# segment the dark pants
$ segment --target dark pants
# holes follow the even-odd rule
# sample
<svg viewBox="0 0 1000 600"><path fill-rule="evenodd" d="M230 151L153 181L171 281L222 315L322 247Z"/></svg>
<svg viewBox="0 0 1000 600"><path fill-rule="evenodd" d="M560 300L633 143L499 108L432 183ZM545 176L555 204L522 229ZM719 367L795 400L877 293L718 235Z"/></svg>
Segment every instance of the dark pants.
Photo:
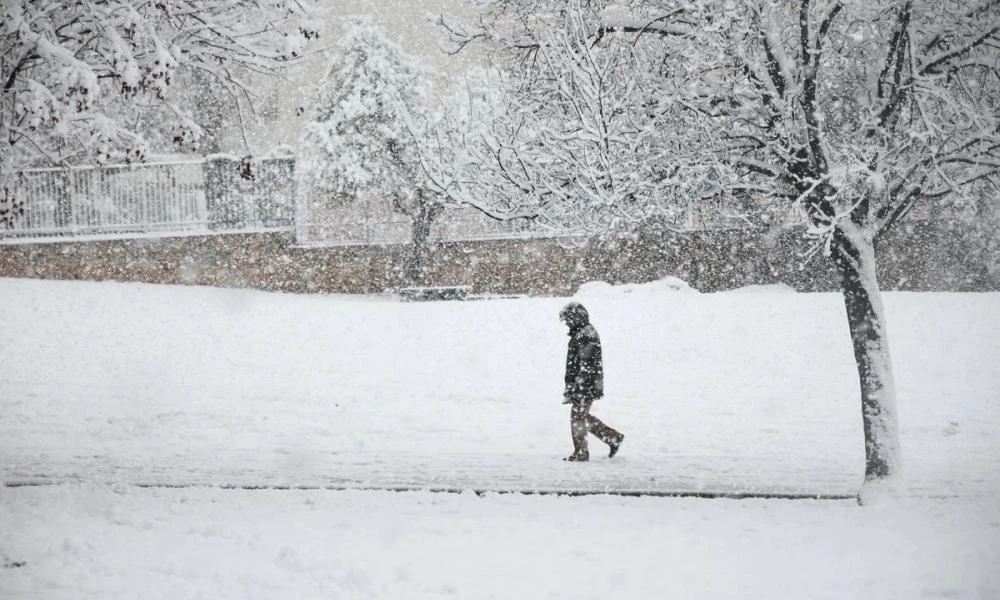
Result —
<svg viewBox="0 0 1000 600"><path fill-rule="evenodd" d="M622 434L605 424L596 417L590 414L590 409L594 399L590 398L577 398L572 402L570 415L571 433L574 446L574 455L589 457L587 438L588 431L609 446L620 443L623 438Z"/></svg>

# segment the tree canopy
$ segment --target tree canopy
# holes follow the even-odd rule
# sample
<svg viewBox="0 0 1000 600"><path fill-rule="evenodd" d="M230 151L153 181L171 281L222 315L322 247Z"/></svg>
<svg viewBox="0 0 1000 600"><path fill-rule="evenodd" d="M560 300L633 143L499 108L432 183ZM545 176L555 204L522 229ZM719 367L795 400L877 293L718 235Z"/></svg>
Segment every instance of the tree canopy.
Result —
<svg viewBox="0 0 1000 600"><path fill-rule="evenodd" d="M412 131L425 114L426 81L422 68L366 19L350 19L329 58L329 70L318 85L313 101L312 116L303 133L304 180L314 200L344 200L360 192L390 197L409 192L417 183L418 163Z"/></svg>

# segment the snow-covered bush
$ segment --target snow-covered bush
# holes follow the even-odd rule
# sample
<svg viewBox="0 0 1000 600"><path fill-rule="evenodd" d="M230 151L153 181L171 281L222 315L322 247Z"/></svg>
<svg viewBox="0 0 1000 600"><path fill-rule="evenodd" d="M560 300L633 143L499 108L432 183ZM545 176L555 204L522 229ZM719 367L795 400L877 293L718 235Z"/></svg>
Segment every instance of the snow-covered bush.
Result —
<svg viewBox="0 0 1000 600"><path fill-rule="evenodd" d="M318 85L312 103L312 117L305 127L301 148L305 181L312 199L328 202L345 202L360 192L388 196L407 192L415 185L417 160L410 126L422 113L423 79L419 67L412 61L376 27L366 20L352 19L347 23L335 50L330 55L328 72Z"/></svg>
<svg viewBox="0 0 1000 600"><path fill-rule="evenodd" d="M430 189L420 165L419 145L424 142L431 118L428 114L428 80L423 68L386 37L381 30L365 19L350 19L331 56L329 70L317 87L312 104L312 116L302 135L300 178L309 202L315 206L345 206L362 195L390 203L395 211L411 218L414 253L407 271L416 278L431 224L443 209L438 195Z"/></svg>

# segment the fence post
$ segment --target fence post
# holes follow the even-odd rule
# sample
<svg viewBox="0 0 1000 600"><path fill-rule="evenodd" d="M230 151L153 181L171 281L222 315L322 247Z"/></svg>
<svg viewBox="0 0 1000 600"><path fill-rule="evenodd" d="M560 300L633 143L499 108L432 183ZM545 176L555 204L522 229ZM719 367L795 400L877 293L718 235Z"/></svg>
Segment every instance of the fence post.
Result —
<svg viewBox="0 0 1000 600"><path fill-rule="evenodd" d="M294 173L295 161L294 157L265 158L256 163L257 179L255 188L256 206L259 222L254 224L263 227L274 227L291 226L295 224L295 205L296 193Z"/></svg>
<svg viewBox="0 0 1000 600"><path fill-rule="evenodd" d="M239 176L239 162L231 157L219 155L215 155L205 159L203 166L205 193L208 217L208 226L211 231L237 229L243 226L243 216L236 187L236 181Z"/></svg>
<svg viewBox="0 0 1000 600"><path fill-rule="evenodd" d="M56 229L68 229L73 221L72 190L72 184L71 171L67 168L58 170L54 173L55 201L55 207L54 222Z"/></svg>

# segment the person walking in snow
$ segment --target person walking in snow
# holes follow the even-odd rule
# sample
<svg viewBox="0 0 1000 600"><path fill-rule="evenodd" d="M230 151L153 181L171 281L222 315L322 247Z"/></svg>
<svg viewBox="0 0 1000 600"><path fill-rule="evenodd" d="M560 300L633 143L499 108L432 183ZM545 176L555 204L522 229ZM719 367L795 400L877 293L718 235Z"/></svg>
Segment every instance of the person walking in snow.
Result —
<svg viewBox="0 0 1000 600"><path fill-rule="evenodd" d="M563 460L574 461L589 461L587 433L591 433L610 447L609 458L615 457L625 436L607 425L589 413L592 403L603 396L603 374L602 351L599 335L590 321L589 314L583 305L577 302L570 302L559 313L560 319L569 329L569 339L565 375L564 404L571 404L570 416L571 434L575 452Z"/></svg>

